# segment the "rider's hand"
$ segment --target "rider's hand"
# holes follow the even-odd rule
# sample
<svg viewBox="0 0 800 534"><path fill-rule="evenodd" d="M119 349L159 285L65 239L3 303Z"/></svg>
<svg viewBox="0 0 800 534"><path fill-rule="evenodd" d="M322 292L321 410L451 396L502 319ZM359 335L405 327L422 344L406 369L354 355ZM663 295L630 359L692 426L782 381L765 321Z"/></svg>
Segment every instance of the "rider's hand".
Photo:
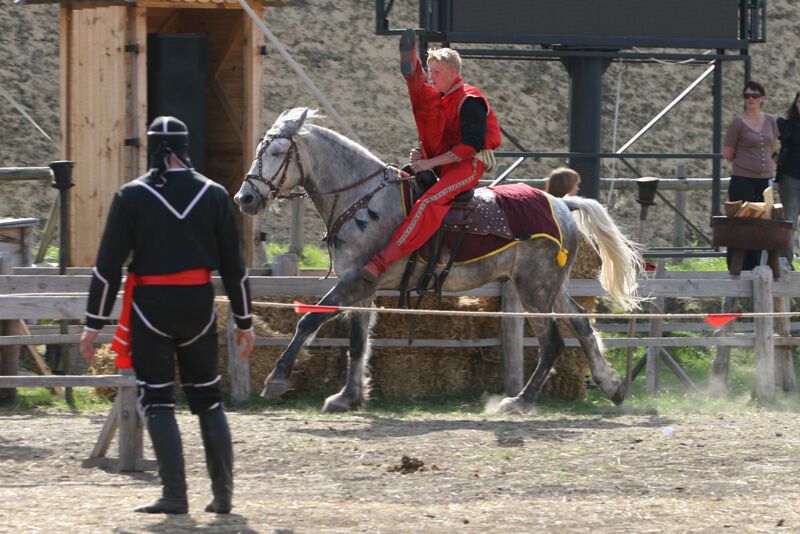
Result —
<svg viewBox="0 0 800 534"><path fill-rule="evenodd" d="M254 347L255 341L255 334L253 329L243 330L236 328L234 336L235 343L240 352L240 359L246 360Z"/></svg>
<svg viewBox="0 0 800 534"><path fill-rule="evenodd" d="M409 162L412 164L422 159L422 153L421 151L417 146L410 151L409 160Z"/></svg>
<svg viewBox="0 0 800 534"><path fill-rule="evenodd" d="M100 332L91 330L84 330L81 336L80 343L80 353L82 358L90 364L94 362L96 351L94 344Z"/></svg>
<svg viewBox="0 0 800 534"><path fill-rule="evenodd" d="M413 162L411 165L412 170L416 173L432 169L434 167L430 165L431 160L420 159Z"/></svg>

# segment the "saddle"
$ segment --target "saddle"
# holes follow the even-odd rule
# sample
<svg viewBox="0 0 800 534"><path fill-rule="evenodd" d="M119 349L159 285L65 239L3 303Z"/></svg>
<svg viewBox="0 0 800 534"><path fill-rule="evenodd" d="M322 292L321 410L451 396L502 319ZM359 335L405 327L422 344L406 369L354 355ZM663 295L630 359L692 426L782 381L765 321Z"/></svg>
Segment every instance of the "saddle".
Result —
<svg viewBox="0 0 800 534"><path fill-rule="evenodd" d="M488 188L472 188L457 195L450 203L450 208L439 229L420 250L410 255L400 285L400 307L409 308L411 292L408 286L417 264L423 254L427 261L426 267L415 289L418 295L414 308L419 308L424 297L428 295L436 296L437 302L441 303L443 285L457 257L466 234L484 235L494 235L507 240L515 239L505 214L495 200L495 194ZM416 175L416 180L412 182L411 205L438 180L432 171L424 171ZM447 253L447 259L443 257L445 236L447 232L457 234L455 244ZM409 344L413 341L415 325L415 316L411 317ZM445 265L440 272L436 272L437 266L442 264L445 259Z"/></svg>

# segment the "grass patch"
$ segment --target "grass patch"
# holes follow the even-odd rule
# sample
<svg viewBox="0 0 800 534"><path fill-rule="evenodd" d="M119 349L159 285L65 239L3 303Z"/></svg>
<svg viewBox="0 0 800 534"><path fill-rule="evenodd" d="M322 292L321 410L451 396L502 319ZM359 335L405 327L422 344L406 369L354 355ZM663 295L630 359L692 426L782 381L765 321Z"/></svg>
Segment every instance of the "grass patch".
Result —
<svg viewBox="0 0 800 534"><path fill-rule="evenodd" d="M329 265L329 258L328 251L316 245L310 244L306 244L303 249L303 253L299 259L299 267L311 269L327 269ZM289 248L287 244L272 243L267 244L267 252L270 259L277 254L286 254Z"/></svg>
<svg viewBox="0 0 800 534"><path fill-rule="evenodd" d="M66 401L57 397L46 388L17 388L17 398L15 404L0 406L0 412L20 411L56 412L72 411ZM111 409L111 401L94 395L90 388L80 387L82 388L73 388L73 392L77 410L81 412L105 412Z"/></svg>

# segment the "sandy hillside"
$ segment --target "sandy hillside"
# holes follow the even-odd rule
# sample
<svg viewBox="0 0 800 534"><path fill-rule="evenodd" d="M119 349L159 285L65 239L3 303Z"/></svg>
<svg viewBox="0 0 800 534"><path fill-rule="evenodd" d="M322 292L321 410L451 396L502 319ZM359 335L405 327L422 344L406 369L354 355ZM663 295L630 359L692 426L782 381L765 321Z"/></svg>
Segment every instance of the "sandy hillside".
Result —
<svg viewBox="0 0 800 534"><path fill-rule="evenodd" d="M374 3L361 0L299 0L289 7L267 7L266 20L272 31L278 36L368 147L388 162L401 162L416 136L397 67L397 39L374 35ZM466 63L464 77L484 89L496 109L503 127L531 150L566 150L568 137L568 77L560 63L539 61L471 61ZM52 137L58 138L58 9L52 6L15 6L12 0L0 0L0 88L19 101ZM618 80L620 95L617 147L626 141L703 71L704 66L613 64L606 70L604 105L604 150L611 150L613 122ZM775 0L769 3L768 43L751 46L753 78L766 84L770 96L764 109L782 114L798 87L796 63L800 33L798 0ZM632 148L637 151L711 152L711 105L710 78ZM58 151L0 96L0 166L41 165L57 157ZM308 89L304 87L276 51L270 47L266 63L264 95L265 127L285 108L296 106L320 106ZM52 194L47 185L0 185L0 216L44 216ZM739 62L726 64L723 119L726 124L739 111L743 66ZM285 239L288 223L287 206L276 206L261 224L275 239ZM639 209L630 195L622 195L612 212L633 233ZM528 163L519 171L519 177L541 177L563 161L549 159ZM674 163L637 160L635 166L644 175L671 176ZM415 1L397 1L393 25L414 25ZM706 195L693 198L691 218L705 228L711 200ZM668 227L673 216L664 205L650 210L653 227ZM711 162L688 161L689 176L710 176ZM316 239L322 231L320 220L312 213L308 218L308 240ZM632 176L621 163L616 170L616 176ZM610 160L605 165L604 176L614 174ZM514 149L507 140L503 148ZM330 119L326 125L337 128ZM664 244L661 238L651 244Z"/></svg>

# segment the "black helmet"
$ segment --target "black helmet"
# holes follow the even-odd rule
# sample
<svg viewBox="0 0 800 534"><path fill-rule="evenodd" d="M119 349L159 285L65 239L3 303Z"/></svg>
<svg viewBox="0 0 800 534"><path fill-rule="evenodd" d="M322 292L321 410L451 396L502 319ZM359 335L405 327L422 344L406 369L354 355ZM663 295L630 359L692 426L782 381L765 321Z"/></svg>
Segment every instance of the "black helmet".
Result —
<svg viewBox="0 0 800 534"><path fill-rule="evenodd" d="M177 118L170 116L159 116L152 121L147 131L148 141L148 151L151 169L158 169L159 173L164 171L168 166L167 160L170 154L174 154L187 168L193 168L188 154L189 140L189 133L186 124Z"/></svg>

